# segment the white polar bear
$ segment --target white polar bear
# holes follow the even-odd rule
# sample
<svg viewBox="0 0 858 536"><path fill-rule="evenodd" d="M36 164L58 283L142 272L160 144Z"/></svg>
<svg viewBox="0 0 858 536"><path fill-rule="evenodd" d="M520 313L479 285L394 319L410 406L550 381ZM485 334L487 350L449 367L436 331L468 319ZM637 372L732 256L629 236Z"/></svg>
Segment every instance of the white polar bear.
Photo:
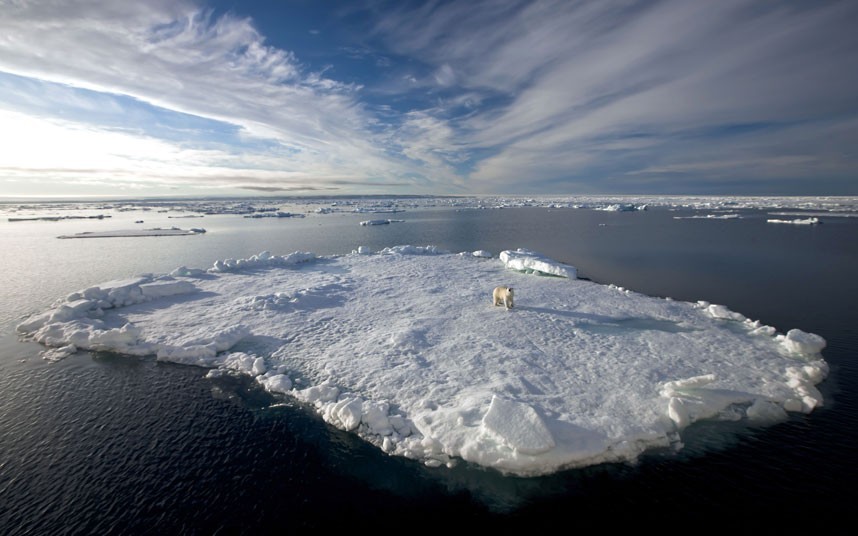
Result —
<svg viewBox="0 0 858 536"><path fill-rule="evenodd" d="M503 305L508 309L514 308L514 291L512 287L502 286L494 288L493 295L493 300L492 302L494 306Z"/></svg>

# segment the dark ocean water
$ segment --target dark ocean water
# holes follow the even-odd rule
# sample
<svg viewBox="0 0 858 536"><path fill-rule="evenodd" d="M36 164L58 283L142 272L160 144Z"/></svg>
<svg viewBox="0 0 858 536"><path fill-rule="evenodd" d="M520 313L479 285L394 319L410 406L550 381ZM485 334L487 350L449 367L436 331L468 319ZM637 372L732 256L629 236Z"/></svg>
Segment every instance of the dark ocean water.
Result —
<svg viewBox="0 0 858 536"><path fill-rule="evenodd" d="M106 224L99 222L1 224L0 235L7 254L1 269L8 274L0 344L0 534L286 534L339 527L380 532L623 528L646 531L768 529L784 533L815 531L841 533L858 519L858 333L858 218L832 217L815 226L769 224L765 210L742 210L742 219L676 219L706 213L660 209L626 212L524 207L498 210L418 210L392 215L405 221L371 228L357 225L368 216L339 214L299 219L251 221L231 216L213 216L192 223L208 230L205 236L62 241L53 236ZM297 250L336 255L363 245L374 249L401 244L434 245L454 252L525 247L578 267L580 276L656 296L717 303L785 332L793 327L819 334L829 342L823 354L832 372L819 387L825 397L825 406L766 429L750 429L737 422L688 428L682 452L652 452L635 465L609 464L534 478L509 477L465 464L431 469L404 458L390 457L349 434L333 429L301 406L277 402L250 381L235 378L205 379L202 369L116 355L83 352L56 363L39 359L40 346L15 340L14 321L79 288L141 272L167 272L180 265L207 267L216 259L245 257L266 250L282 255Z"/></svg>

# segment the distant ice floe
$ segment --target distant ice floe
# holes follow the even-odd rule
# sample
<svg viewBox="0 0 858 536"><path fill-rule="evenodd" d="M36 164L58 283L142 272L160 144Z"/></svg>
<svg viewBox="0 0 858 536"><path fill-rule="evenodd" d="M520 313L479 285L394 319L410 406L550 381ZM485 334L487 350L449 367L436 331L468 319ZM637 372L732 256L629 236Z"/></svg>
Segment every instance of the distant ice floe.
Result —
<svg viewBox="0 0 858 536"><path fill-rule="evenodd" d="M738 214L729 213L731 214L708 214L704 215L682 216L674 216L673 219L717 219L721 220L734 219L741 219L741 216Z"/></svg>
<svg viewBox="0 0 858 536"><path fill-rule="evenodd" d="M829 369L821 354L827 343L822 337L793 328L785 334L721 305L702 301L694 303L649 297L617 287L576 279L576 269L526 249L504 250L497 258L483 250L453 254L431 246L402 245L376 251L360 246L350 255L323 257L302 251L280 256L266 252L244 259L222 259L206 270L179 267L169 275L148 275L100 284L72 294L16 326L21 335L45 345L44 359L61 360L80 350L100 350L204 367L213 381L224 375L248 375L275 398L291 396L333 426L353 433L388 453L440 467L464 460L508 474L531 476L607 462L634 461L650 448L682 448L684 430L708 421L737 420L760 426L785 420L791 412L810 413L824 402L816 386L826 378ZM516 288L516 308L507 312L491 306L491 291L500 283Z"/></svg>
<svg viewBox="0 0 858 536"><path fill-rule="evenodd" d="M550 210L583 209L616 212L632 212L657 208L708 211L734 211L744 209L769 210L774 215L788 215L824 217L858 217L858 196L709 196L633 195L548 195L542 196L438 196L369 196L358 199L324 196L317 197L249 200L245 198L214 200L207 199L158 201L146 200L111 202L28 203L0 207L0 215L8 214L10 221L50 220L55 221L76 218L110 218L102 212L146 211L156 209L160 212L174 211L183 213L167 217L201 217L205 215L239 215L254 218L277 218L315 216L336 213L396 213L414 209L501 209L525 207L542 207ZM96 209L98 214L88 214Z"/></svg>
<svg viewBox="0 0 858 536"><path fill-rule="evenodd" d="M99 215L83 216L68 215L66 216L58 216L54 215L48 216L13 217L6 218L10 222L33 221L60 221L78 219L96 219L100 220L112 217L111 215L97 214Z"/></svg>
<svg viewBox="0 0 858 536"><path fill-rule="evenodd" d="M819 219L815 217L803 219L786 220L776 219L767 219L767 223L787 224L808 225L813 225L821 223Z"/></svg>
<svg viewBox="0 0 858 536"><path fill-rule="evenodd" d="M404 222L404 220L384 219L375 219L373 220L369 220L361 221L360 224L362 226L366 226L385 225L400 222Z"/></svg>
<svg viewBox="0 0 858 536"><path fill-rule="evenodd" d="M267 268L279 266L288 266L314 259L315 255L309 252L294 252L290 254L282 256L272 255L269 251L265 251L246 259L228 259L216 261L213 266L207 271L212 273L237 271L252 268Z"/></svg>
<svg viewBox="0 0 858 536"><path fill-rule="evenodd" d="M170 236L184 236L201 234L207 231L201 228L193 228L185 230L174 227L167 229L158 228L148 229L114 230L110 231L90 232L83 232L70 235L62 235L57 237L61 239L86 238L126 237Z"/></svg>
<svg viewBox="0 0 858 536"><path fill-rule="evenodd" d="M593 208L596 210L616 212L643 211L648 209L646 204L616 203L615 203L602 206L597 206Z"/></svg>
<svg viewBox="0 0 858 536"><path fill-rule="evenodd" d="M269 218L303 218L306 216L303 214L293 213L281 211L277 211L275 212L259 212L251 214L247 214L242 217L247 218L254 219Z"/></svg>
<svg viewBox="0 0 858 536"><path fill-rule="evenodd" d="M791 212L787 211L781 212L773 212L769 215L778 216L803 216L808 217L845 218L858 217L858 213L833 210L832 211L820 212Z"/></svg>

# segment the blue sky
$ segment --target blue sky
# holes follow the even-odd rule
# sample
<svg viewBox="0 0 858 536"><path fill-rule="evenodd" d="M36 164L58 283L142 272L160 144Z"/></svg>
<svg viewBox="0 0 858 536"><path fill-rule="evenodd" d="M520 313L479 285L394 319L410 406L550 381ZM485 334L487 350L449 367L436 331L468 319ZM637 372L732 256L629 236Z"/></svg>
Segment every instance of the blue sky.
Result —
<svg viewBox="0 0 858 536"><path fill-rule="evenodd" d="M0 196L118 195L569 194L857 195L858 183L858 3L850 1L671 0L386 2L382 1L263 1L85 0L0 2Z"/></svg>

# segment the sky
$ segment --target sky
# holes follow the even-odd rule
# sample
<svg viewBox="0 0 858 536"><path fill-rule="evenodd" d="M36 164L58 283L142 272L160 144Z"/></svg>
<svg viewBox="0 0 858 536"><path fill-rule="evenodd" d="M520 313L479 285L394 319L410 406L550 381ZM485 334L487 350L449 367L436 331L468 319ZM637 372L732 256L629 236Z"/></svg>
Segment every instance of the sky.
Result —
<svg viewBox="0 0 858 536"><path fill-rule="evenodd" d="M57 1L0 0L0 196L121 196L573 194L856 195L858 185L858 3L850 1L661 0L657 1L327 1L81 0Z"/></svg>
<svg viewBox="0 0 858 536"><path fill-rule="evenodd" d="M791 412L809 414L824 403L817 386L830 371L820 353L827 341L796 327L782 333L718 304L650 297L618 287L577 279L577 269L528 250L445 252L433 247L398 246L375 252L363 247L348 255L325 257L298 251L280 257L266 252L247 258L216 261L210 269L179 267L169 275L150 275L99 284L69 295L55 307L22 320L17 332L46 345L45 360L75 359L77 349L106 351L201 367L212 380L227 375L248 375L273 396L272 404L295 398L338 429L351 432L386 452L435 467L455 465L462 460L510 474L536 477L568 468L634 460L651 449L681 449L689 425L727 421L752 429L786 420ZM515 289L510 308L493 305L492 287L500 282Z"/></svg>

